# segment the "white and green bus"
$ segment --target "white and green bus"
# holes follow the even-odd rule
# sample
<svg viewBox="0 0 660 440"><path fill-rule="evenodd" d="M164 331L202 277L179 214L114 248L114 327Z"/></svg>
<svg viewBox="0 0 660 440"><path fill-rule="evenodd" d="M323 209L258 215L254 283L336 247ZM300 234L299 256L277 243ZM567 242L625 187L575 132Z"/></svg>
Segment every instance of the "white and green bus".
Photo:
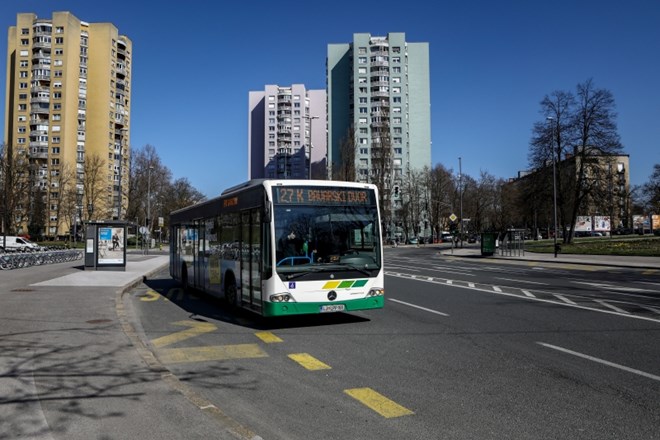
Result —
<svg viewBox="0 0 660 440"><path fill-rule="evenodd" d="M304 180L253 180L226 190L219 197L170 213L170 275L183 285L226 300L232 307L245 308L267 317L286 315L352 311L382 308L384 304L384 281L381 227L376 186L362 183Z"/></svg>

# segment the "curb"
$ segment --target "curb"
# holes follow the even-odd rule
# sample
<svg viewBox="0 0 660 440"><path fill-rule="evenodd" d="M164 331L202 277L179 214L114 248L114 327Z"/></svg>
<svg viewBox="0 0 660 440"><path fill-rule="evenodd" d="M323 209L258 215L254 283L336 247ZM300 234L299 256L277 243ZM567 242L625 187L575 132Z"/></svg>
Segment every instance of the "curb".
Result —
<svg viewBox="0 0 660 440"><path fill-rule="evenodd" d="M144 282L151 276L167 267L170 263L165 263L124 286L116 292L115 301L115 309L123 332L129 339L141 358L152 371L159 374L161 380L171 389L177 392L203 412L207 414L223 427L231 436L240 440L263 440L262 438L226 414L219 408L187 385L183 383L168 369L160 362L155 354L150 348L147 342L142 340L129 318L129 314L124 304L125 294Z"/></svg>

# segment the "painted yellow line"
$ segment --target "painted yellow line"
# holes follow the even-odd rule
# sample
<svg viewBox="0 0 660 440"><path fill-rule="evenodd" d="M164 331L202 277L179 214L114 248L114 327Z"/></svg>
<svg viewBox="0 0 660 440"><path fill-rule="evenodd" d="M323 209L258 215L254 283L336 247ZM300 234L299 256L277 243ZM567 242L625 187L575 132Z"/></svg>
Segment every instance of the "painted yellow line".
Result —
<svg viewBox="0 0 660 440"><path fill-rule="evenodd" d="M274 334L270 332L259 332L255 333L255 335L264 342L267 343L279 343L283 342L283 340Z"/></svg>
<svg viewBox="0 0 660 440"><path fill-rule="evenodd" d="M306 353L298 353L296 354L289 354L288 357L302 366L308 370L312 370L313 371L318 370L331 369L330 366L318 360L310 355Z"/></svg>
<svg viewBox="0 0 660 440"><path fill-rule="evenodd" d="M642 273L642 275L650 275L654 274L659 271L655 269L651 269L647 270L644 270Z"/></svg>
<svg viewBox="0 0 660 440"><path fill-rule="evenodd" d="M188 326L192 328L151 340L152 344L157 348L161 348L178 342L198 336L205 333L212 332L218 328L214 325L209 323L194 321L182 321L178 322L175 322L174 325L181 326Z"/></svg>
<svg viewBox="0 0 660 440"><path fill-rule="evenodd" d="M237 345L207 346L182 348L165 349L158 351L158 356L162 363L166 364L199 362L238 359L261 358L269 356L256 344L239 344Z"/></svg>
<svg viewBox="0 0 660 440"><path fill-rule="evenodd" d="M369 388L355 388L344 390L345 393L362 403L374 411L386 418L392 418L415 414L413 412L402 406L394 402L377 392Z"/></svg>
<svg viewBox="0 0 660 440"><path fill-rule="evenodd" d="M161 296L156 292L152 290L148 290L145 295L140 297L140 301L149 302L158 300Z"/></svg>

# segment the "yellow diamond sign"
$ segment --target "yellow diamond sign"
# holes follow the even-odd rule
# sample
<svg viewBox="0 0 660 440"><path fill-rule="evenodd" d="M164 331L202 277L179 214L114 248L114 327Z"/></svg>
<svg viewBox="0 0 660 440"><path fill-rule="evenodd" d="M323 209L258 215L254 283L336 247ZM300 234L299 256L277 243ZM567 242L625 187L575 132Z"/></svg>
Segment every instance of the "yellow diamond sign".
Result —
<svg viewBox="0 0 660 440"><path fill-rule="evenodd" d="M450 221L455 222L457 221L458 217L454 214L452 213L449 217Z"/></svg>

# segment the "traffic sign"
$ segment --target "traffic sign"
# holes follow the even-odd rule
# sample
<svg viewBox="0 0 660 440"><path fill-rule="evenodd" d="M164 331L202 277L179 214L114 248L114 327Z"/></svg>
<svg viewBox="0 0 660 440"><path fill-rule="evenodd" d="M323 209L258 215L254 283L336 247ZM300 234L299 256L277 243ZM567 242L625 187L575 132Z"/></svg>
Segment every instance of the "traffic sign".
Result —
<svg viewBox="0 0 660 440"><path fill-rule="evenodd" d="M453 212L449 217L450 221L455 222L456 222L458 218Z"/></svg>

